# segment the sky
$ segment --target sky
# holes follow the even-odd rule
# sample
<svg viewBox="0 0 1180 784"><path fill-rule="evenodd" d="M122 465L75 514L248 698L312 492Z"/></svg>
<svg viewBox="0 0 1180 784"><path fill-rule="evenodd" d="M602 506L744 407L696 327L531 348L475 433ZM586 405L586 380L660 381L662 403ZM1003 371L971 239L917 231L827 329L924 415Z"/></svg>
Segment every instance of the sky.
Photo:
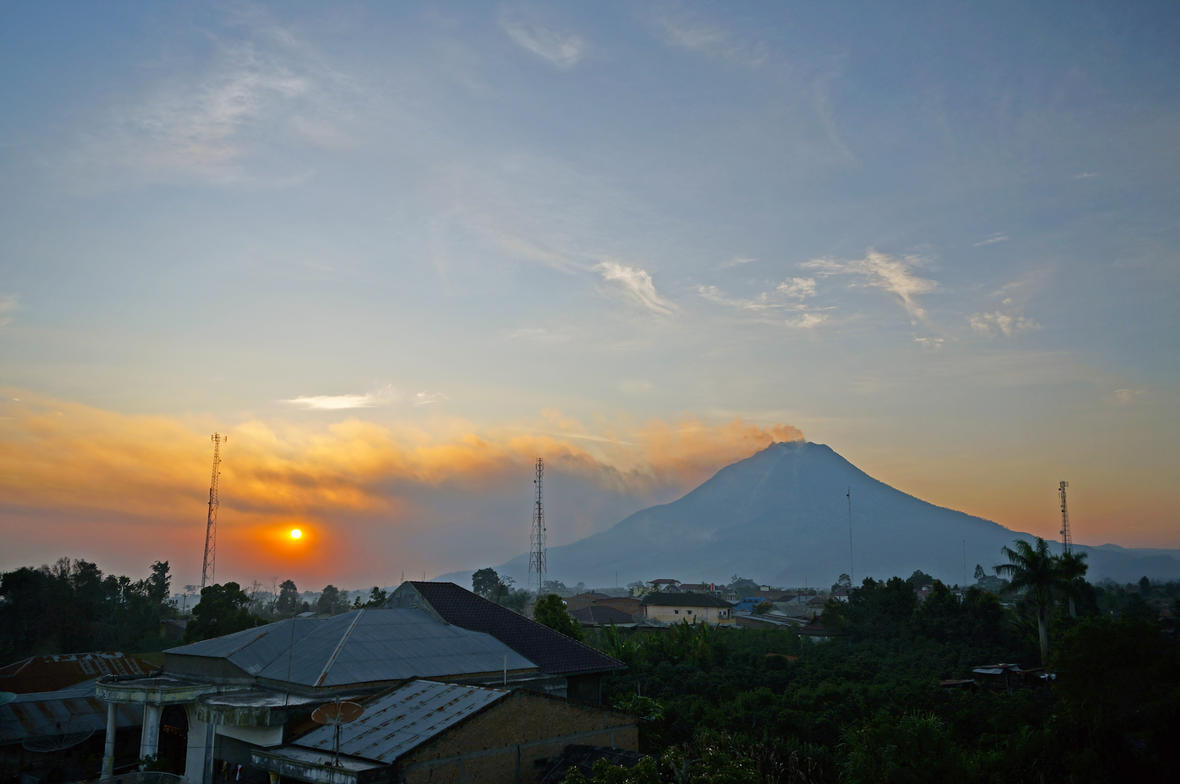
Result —
<svg viewBox="0 0 1180 784"><path fill-rule="evenodd" d="M200 582L214 432L225 433L215 579L352 588L501 563L528 548L535 458L543 455L550 545L578 540L649 504L671 501L724 466L780 439L824 442L871 475L921 498L1048 538L1058 535L1057 481L1067 479L1075 542L1180 549L1180 308L1180 9L1172 3L154 3L33 3L0 5L0 419L0 570L81 556L110 572L145 576L152 560L169 560L176 585Z"/></svg>

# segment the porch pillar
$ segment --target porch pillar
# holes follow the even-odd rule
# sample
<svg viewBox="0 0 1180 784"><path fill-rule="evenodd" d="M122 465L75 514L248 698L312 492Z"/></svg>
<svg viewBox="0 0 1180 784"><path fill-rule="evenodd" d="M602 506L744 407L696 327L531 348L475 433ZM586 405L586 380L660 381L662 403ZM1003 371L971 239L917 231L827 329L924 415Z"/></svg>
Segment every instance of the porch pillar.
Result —
<svg viewBox="0 0 1180 784"><path fill-rule="evenodd" d="M158 741L162 709L161 705L144 704L143 722L141 732L140 758L156 755L158 750Z"/></svg>
<svg viewBox="0 0 1180 784"><path fill-rule="evenodd" d="M107 703L107 714L104 747L104 756L102 762L101 776L105 778L113 776L113 772L117 726L117 707L115 703Z"/></svg>

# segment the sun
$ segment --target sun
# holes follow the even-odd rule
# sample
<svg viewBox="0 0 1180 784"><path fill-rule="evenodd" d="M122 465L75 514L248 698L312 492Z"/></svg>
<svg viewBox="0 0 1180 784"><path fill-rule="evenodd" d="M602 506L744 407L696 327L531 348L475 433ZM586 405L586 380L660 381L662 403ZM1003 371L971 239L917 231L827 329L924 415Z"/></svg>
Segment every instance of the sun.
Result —
<svg viewBox="0 0 1180 784"><path fill-rule="evenodd" d="M300 528L295 528L290 530L289 534L291 538L297 540L302 537L302 532Z"/></svg>

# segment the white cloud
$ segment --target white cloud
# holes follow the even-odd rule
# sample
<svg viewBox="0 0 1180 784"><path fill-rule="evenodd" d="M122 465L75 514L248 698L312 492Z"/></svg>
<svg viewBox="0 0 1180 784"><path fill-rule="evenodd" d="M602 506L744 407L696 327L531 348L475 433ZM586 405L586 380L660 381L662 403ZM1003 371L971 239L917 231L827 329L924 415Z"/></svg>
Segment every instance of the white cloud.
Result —
<svg viewBox="0 0 1180 784"><path fill-rule="evenodd" d="M390 385L372 392L360 394L301 396L280 401L306 410L335 411L353 409L371 408L392 403L397 399L397 393Z"/></svg>
<svg viewBox="0 0 1180 784"><path fill-rule="evenodd" d="M913 339L915 343L919 344L924 350L938 350L944 345L944 338L940 337L916 336Z"/></svg>
<svg viewBox="0 0 1180 784"><path fill-rule="evenodd" d="M416 407L422 407L434 405L449 399L444 393L436 392L421 391L416 393L413 405Z"/></svg>
<svg viewBox="0 0 1180 784"><path fill-rule="evenodd" d="M752 68L760 67L768 60L770 52L765 42L744 39L717 25L684 19L664 18L656 20L667 44L699 53L712 58L731 62Z"/></svg>
<svg viewBox="0 0 1180 784"><path fill-rule="evenodd" d="M784 323L787 327L798 329L811 329L816 327L825 322L828 318L826 314L811 312L804 312L794 318L786 320Z"/></svg>
<svg viewBox="0 0 1180 784"><path fill-rule="evenodd" d="M19 301L17 295L5 295L0 297L0 328L12 322L13 314L19 309Z"/></svg>
<svg viewBox="0 0 1180 784"><path fill-rule="evenodd" d="M1005 234L994 234L989 237L974 243L973 242L973 247L981 247L1004 242L1009 240L1009 236Z"/></svg>
<svg viewBox="0 0 1180 784"><path fill-rule="evenodd" d="M997 310L992 312L984 313L978 313L968 316L968 321L971 327L975 332L985 335L1002 334L1007 337L1011 337L1021 332L1039 329L1041 324L1022 315L1005 313Z"/></svg>
<svg viewBox="0 0 1180 784"><path fill-rule="evenodd" d="M538 24L512 18L502 14L499 22L500 26L515 44L561 69L570 69L583 58L587 50L587 45L579 35L564 32Z"/></svg>
<svg viewBox="0 0 1180 784"><path fill-rule="evenodd" d="M1111 404L1119 406L1126 406L1131 404L1144 394L1145 390L1141 388L1116 388L1108 399Z"/></svg>
<svg viewBox="0 0 1180 784"><path fill-rule="evenodd" d="M768 292L762 292L752 299L732 298L725 295L718 287L711 285L697 285L697 292L703 298L716 304L743 310L760 311L783 307L780 303L771 302Z"/></svg>
<svg viewBox="0 0 1180 784"><path fill-rule="evenodd" d="M753 257L748 257L734 256L724 262L720 265L720 269L727 269L755 262L757 259Z"/></svg>
<svg viewBox="0 0 1180 784"><path fill-rule="evenodd" d="M655 288L651 275L643 269L625 265L613 260L604 260L593 268L599 272L605 281L615 284L625 297L658 315L671 315L677 311L677 306L659 295Z"/></svg>
<svg viewBox="0 0 1180 784"><path fill-rule="evenodd" d="M779 284L776 289L779 293L792 298L799 299L814 296L816 292L816 283L814 278L806 278L794 277Z"/></svg>
<svg viewBox="0 0 1180 784"><path fill-rule="evenodd" d="M1085 171L1077 173L1073 177L1073 179L1087 179L1099 177L1098 173L1089 171Z"/></svg>
<svg viewBox="0 0 1180 784"><path fill-rule="evenodd" d="M913 271L920 261L916 256L895 257L869 250L864 258L845 262L828 259L815 259L800 265L806 269L814 270L821 275L853 275L862 278L866 285L883 290L895 295L913 321L927 321L926 311L918 301L918 297L931 291L938 285L935 281L919 277Z"/></svg>

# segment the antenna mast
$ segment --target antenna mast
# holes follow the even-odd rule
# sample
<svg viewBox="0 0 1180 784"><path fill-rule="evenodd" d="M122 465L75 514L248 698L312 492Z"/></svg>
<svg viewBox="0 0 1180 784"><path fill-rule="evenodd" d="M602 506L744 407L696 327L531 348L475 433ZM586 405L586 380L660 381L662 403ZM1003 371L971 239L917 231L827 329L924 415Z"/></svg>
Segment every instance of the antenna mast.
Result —
<svg viewBox="0 0 1180 784"><path fill-rule="evenodd" d="M210 436L213 444L213 455L208 507L207 524L202 568L201 589L214 582L216 547L216 530L219 501L218 481L220 473L220 448L221 444L228 441L228 436L215 433Z"/></svg>
<svg viewBox="0 0 1180 784"><path fill-rule="evenodd" d="M1060 533L1062 537L1063 549L1066 554L1072 552L1072 539L1067 508L1066 489L1069 485L1068 481L1059 481L1059 488L1060 508L1062 520L1062 527Z"/></svg>
<svg viewBox="0 0 1180 784"><path fill-rule="evenodd" d="M541 597L546 567L546 551L545 547L546 529L544 518L542 499L542 484L544 469L543 459L538 457L536 461L536 475L534 481L536 488L535 503L532 520L531 543L529 566L530 578L535 569L537 577L537 597Z"/></svg>

